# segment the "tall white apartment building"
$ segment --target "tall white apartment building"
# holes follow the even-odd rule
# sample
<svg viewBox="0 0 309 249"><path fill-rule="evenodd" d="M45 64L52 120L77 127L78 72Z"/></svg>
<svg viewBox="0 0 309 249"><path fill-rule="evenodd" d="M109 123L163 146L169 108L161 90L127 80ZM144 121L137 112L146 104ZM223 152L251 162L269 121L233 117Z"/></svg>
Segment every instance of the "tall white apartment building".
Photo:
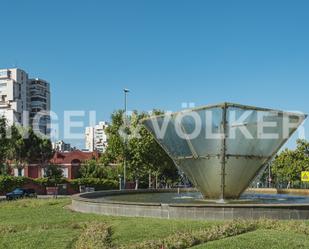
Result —
<svg viewBox="0 0 309 249"><path fill-rule="evenodd" d="M28 84L28 76L26 72L20 69L14 68L16 69L1 69L0 72L0 116L4 116L7 120L10 125L16 122L23 124L28 124L27 116L23 115L23 111L29 111L29 106L30 104L27 98Z"/></svg>
<svg viewBox="0 0 309 249"><path fill-rule="evenodd" d="M98 151L102 153L105 151L108 143L108 139L105 130L108 126L108 123L103 121L101 122L98 123L100 124L90 127L86 127L85 132L85 145L87 150L92 152L93 151Z"/></svg>
<svg viewBox="0 0 309 249"><path fill-rule="evenodd" d="M49 83L43 80L37 79L29 79L27 74L24 70L17 68L12 68L10 69L0 69L0 116L4 116L7 120L8 124L18 123L22 125L29 125L36 129L36 126L32 124L37 113L42 112L50 111L50 96ZM43 134L48 134L47 127L49 120L49 115L40 115L42 116L37 123L40 130Z"/></svg>

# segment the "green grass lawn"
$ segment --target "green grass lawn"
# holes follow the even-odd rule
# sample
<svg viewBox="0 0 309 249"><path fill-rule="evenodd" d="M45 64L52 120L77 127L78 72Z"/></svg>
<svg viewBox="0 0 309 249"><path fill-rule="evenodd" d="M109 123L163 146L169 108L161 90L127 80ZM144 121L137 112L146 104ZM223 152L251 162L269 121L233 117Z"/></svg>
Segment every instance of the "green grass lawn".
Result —
<svg viewBox="0 0 309 249"><path fill-rule="evenodd" d="M0 248L12 248L16 249L21 248L55 248L59 249L64 248L71 248L75 240L81 232L80 224L91 221L99 221L106 222L112 225L114 233L113 238L113 242L120 245L131 244L147 240L165 237L178 231L185 231L197 229L212 225L215 223L178 220L180 221L175 221L159 219L141 218L117 217L113 217L90 214L84 214L70 211L64 207L70 203L70 199L62 199L54 200L23 200L0 203Z"/></svg>
<svg viewBox="0 0 309 249"><path fill-rule="evenodd" d="M121 246L131 245L142 242L164 238L177 232L185 232L209 228L216 225L222 225L223 222L189 221L185 220L171 220L144 218L115 217L73 212L64 207L70 204L70 199L27 200L0 202L0 248L28 249L42 248L46 249L53 248L57 249L66 248L73 248L77 239L83 230L85 223L93 221L102 222L106 223L112 226L113 233L112 240L115 246ZM258 230L240 235L210 242L199 246L193 247L194 249L215 248L226 248L263 249L267 248L290 249L309 248L309 242L308 235L293 232L257 229Z"/></svg>

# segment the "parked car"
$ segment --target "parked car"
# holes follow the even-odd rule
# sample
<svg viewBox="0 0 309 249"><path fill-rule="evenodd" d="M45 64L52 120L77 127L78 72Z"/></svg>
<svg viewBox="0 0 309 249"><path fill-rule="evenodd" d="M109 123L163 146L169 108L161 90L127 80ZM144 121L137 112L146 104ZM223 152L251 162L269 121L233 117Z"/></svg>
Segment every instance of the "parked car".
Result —
<svg viewBox="0 0 309 249"><path fill-rule="evenodd" d="M28 197L31 198L31 197L36 199L37 195L34 189L29 189L17 188L13 190L13 191L6 194L6 199L8 200L12 200L22 198Z"/></svg>

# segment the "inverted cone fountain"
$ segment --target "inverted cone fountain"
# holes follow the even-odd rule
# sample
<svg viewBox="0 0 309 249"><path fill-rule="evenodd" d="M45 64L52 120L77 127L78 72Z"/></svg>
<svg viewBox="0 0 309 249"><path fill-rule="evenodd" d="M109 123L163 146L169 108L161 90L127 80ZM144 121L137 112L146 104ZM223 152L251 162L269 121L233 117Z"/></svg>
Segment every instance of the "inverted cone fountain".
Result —
<svg viewBox="0 0 309 249"><path fill-rule="evenodd" d="M306 115L298 113L294 113L229 103L223 103L183 111L176 113L154 116L143 120L143 124L153 135L157 141L173 160L177 167L181 169L205 198L220 199L234 199L239 198L257 174L274 156L305 119Z"/></svg>
<svg viewBox="0 0 309 249"><path fill-rule="evenodd" d="M253 190L243 193L252 180L257 174L273 157L307 116L299 113L292 113L228 103L215 105L186 110L181 112L150 117L142 122L172 159L179 168L185 173L200 192L193 189L152 189L99 191L88 193L82 193L72 197L71 208L75 211L117 216L152 217L171 219L203 219L207 220L254 219L266 218L275 219L309 219L309 196L299 196L299 192L284 191L287 193L261 194Z"/></svg>

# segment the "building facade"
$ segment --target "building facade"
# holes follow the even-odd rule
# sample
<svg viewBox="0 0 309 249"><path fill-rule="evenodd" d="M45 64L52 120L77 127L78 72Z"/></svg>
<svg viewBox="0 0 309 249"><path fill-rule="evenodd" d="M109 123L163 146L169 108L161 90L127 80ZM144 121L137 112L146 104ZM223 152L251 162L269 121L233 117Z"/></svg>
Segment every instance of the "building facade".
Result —
<svg viewBox="0 0 309 249"><path fill-rule="evenodd" d="M44 134L49 134L50 114L49 116L50 108L50 88L49 83L44 80L37 78L33 79L28 79L28 92L29 92L28 96L30 100L30 121L35 132L39 131Z"/></svg>
<svg viewBox="0 0 309 249"><path fill-rule="evenodd" d="M85 130L85 145L86 151L94 151L94 127L86 127Z"/></svg>
<svg viewBox="0 0 309 249"><path fill-rule="evenodd" d="M59 152L67 152L72 151L71 145L68 143L66 143L62 140L58 140L60 141L54 142L52 144L53 150Z"/></svg>
<svg viewBox="0 0 309 249"><path fill-rule="evenodd" d="M96 151L103 153L106 149L108 142L106 131L105 131L108 126L107 122L101 121L103 122L99 122L99 124L91 127L86 127L85 132L85 145L87 150L91 152Z"/></svg>
<svg viewBox="0 0 309 249"><path fill-rule="evenodd" d="M62 169L63 173L63 177L70 179L74 179L79 177L80 175L79 171L82 164L88 160L94 159L97 160L99 159L99 152L84 152L77 150L73 151L67 152L55 152L54 156L50 161L50 163L56 165ZM21 177L22 176L33 178L41 178L45 176L45 172L46 168L39 164L28 164L22 171ZM13 175L18 176L18 173L15 169L12 173Z"/></svg>
<svg viewBox="0 0 309 249"><path fill-rule="evenodd" d="M17 68L13 68L9 69L0 69L0 116L4 116L6 118L9 125L16 123L26 126L30 125L35 130L47 135L48 133L48 126L50 121L50 117L48 113L50 110L50 96L49 83L40 79L29 79L28 75L24 70ZM36 115L39 113L43 115Z"/></svg>
<svg viewBox="0 0 309 249"><path fill-rule="evenodd" d="M0 116L4 116L7 120L10 125L14 123L27 124L28 122L27 118L24 114L24 111L29 111L30 107L29 101L27 97L28 87L28 76L26 72L20 69L14 68L16 69L1 69L0 72Z"/></svg>

